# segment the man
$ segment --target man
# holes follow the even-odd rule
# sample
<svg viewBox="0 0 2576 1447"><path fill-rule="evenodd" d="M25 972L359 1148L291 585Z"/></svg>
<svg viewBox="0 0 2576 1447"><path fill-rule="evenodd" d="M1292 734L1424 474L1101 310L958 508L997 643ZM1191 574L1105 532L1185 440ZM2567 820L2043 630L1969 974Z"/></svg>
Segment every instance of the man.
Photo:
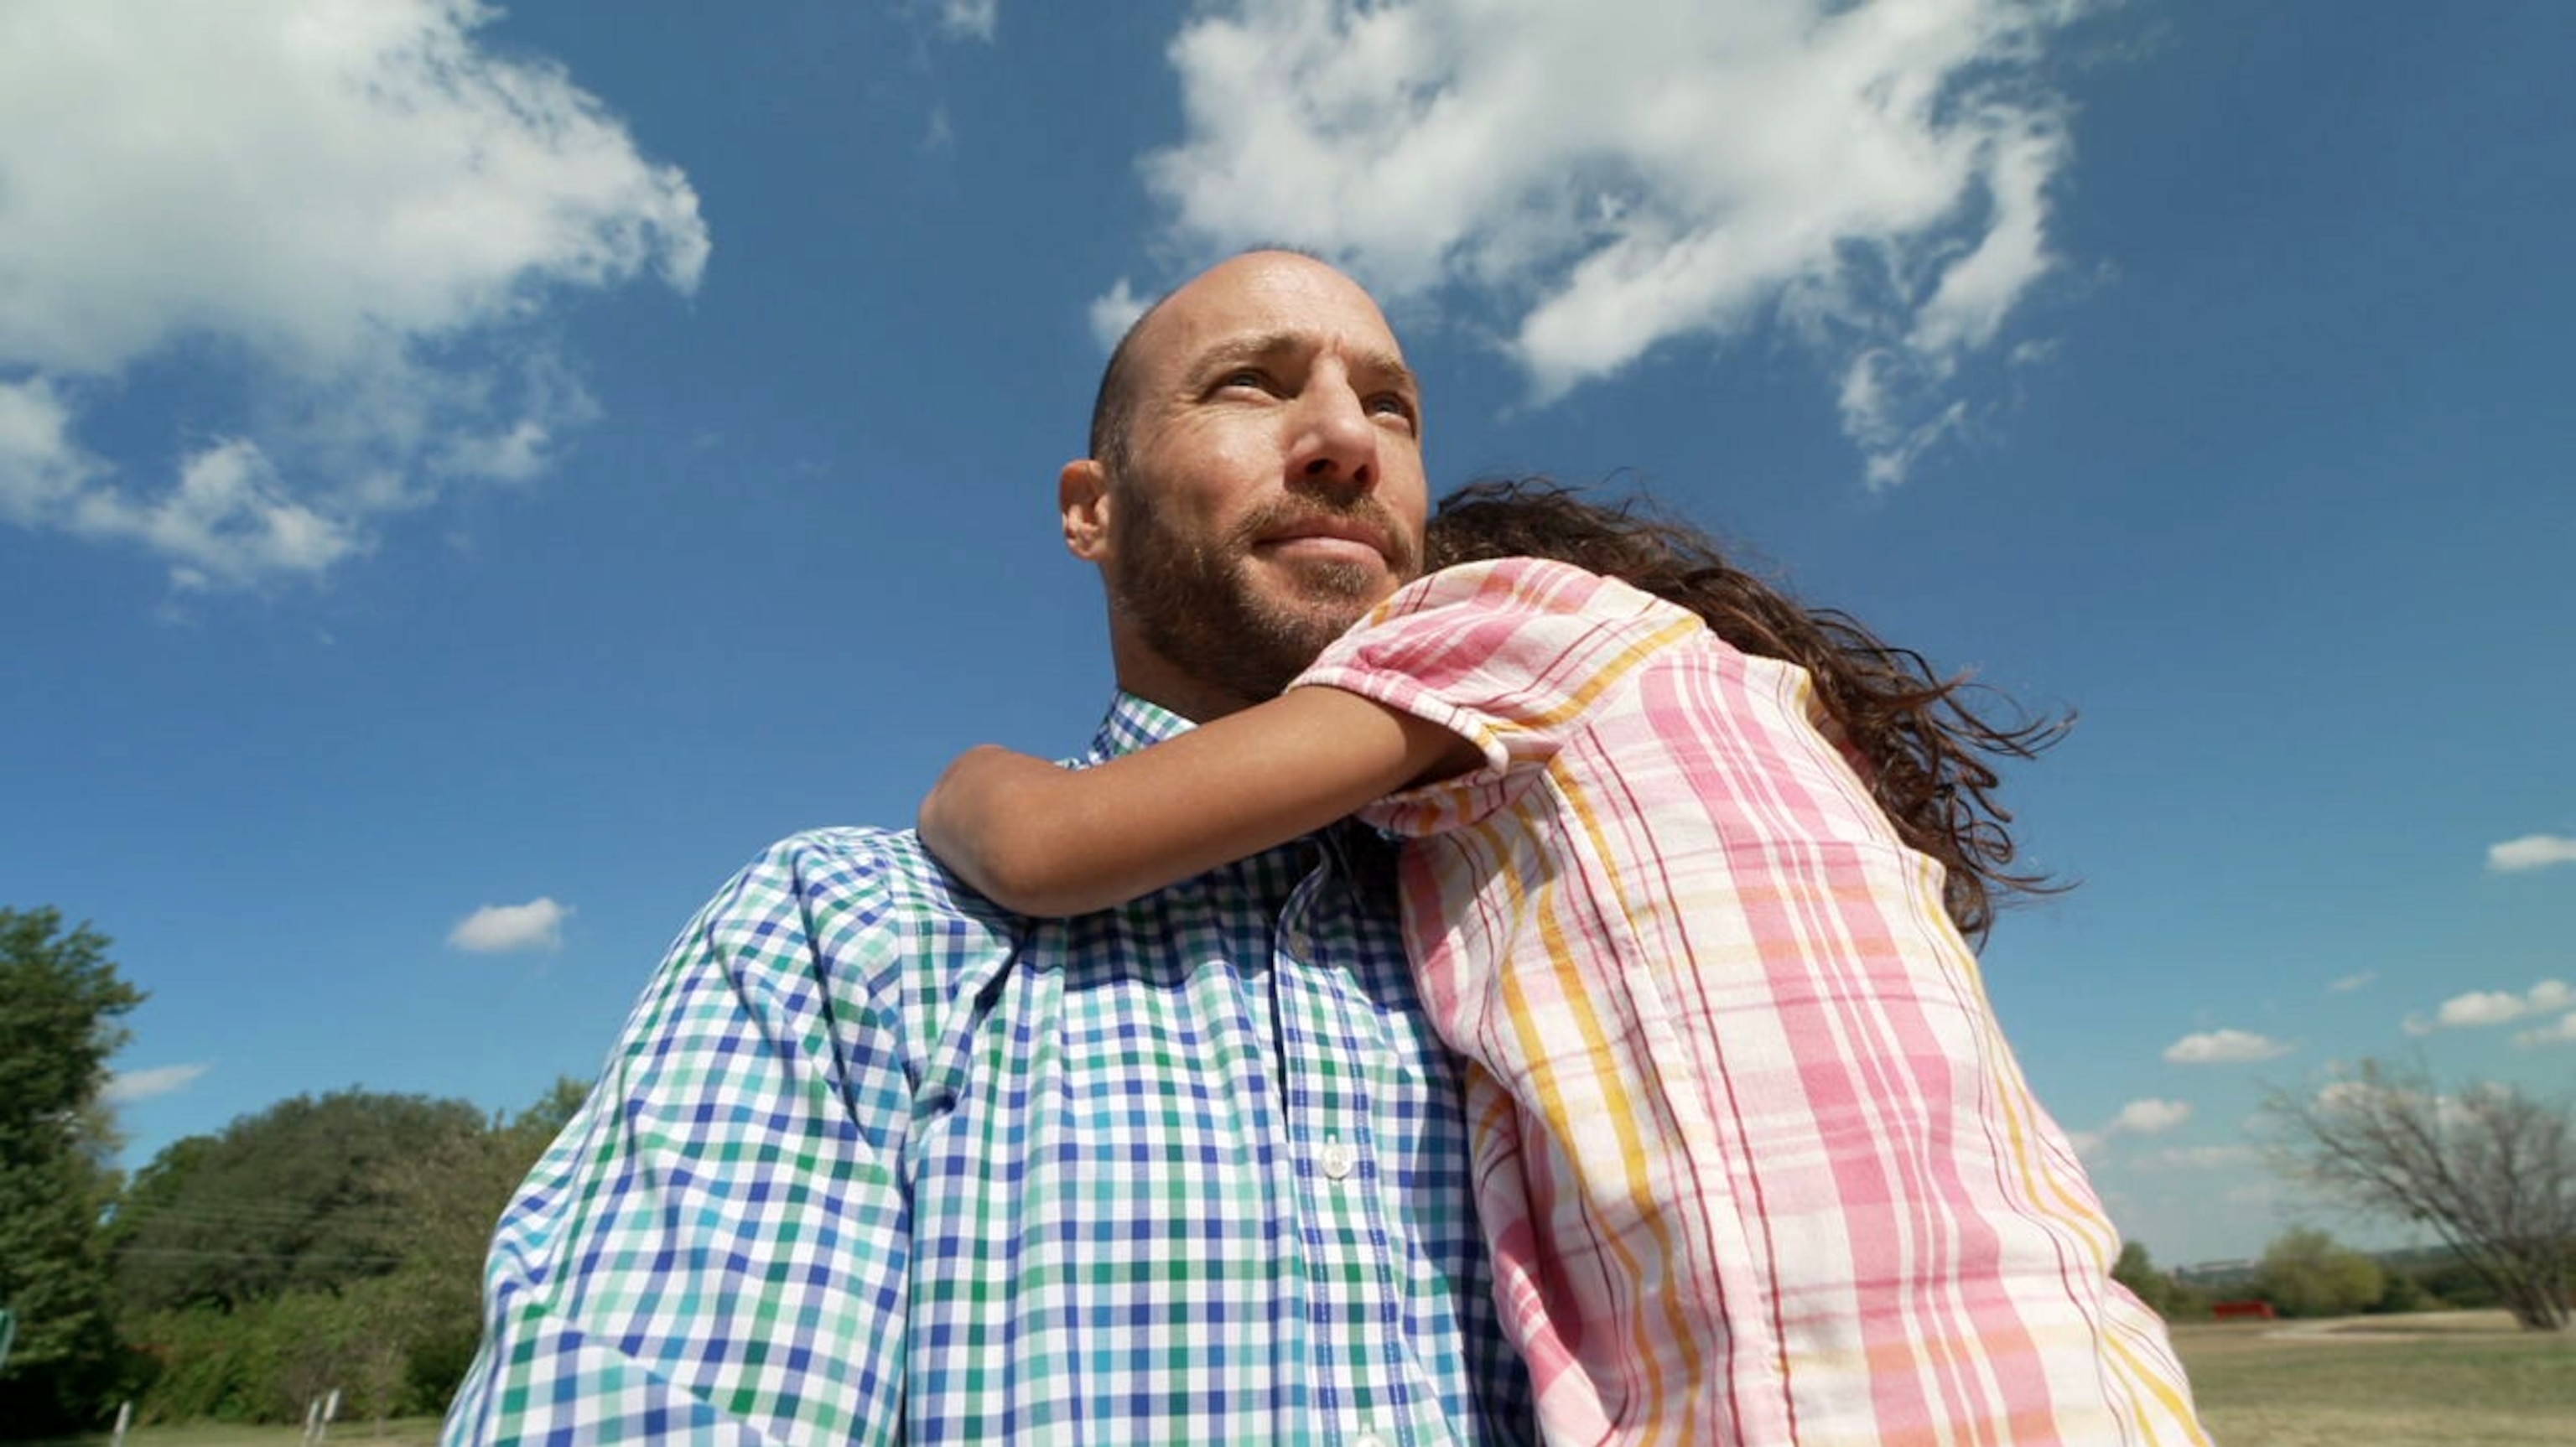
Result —
<svg viewBox="0 0 2576 1447"><path fill-rule="evenodd" d="M840 830L790 838L747 869L686 930L638 1007L596 1090L504 1216L487 1273L487 1341L447 1421L450 1442L674 1437L733 1442L1443 1442L1529 1440L1527 1379L1499 1336L1472 1201L1456 1078L1412 991L1383 846L1363 831L1329 830L1107 913L1038 922L1001 912L944 875L908 831ZM1121 754L1276 692L1331 638L1418 569L1425 504L1417 387L1379 310L1350 279L1304 256L1257 251L1189 281L1137 323L1105 371L1089 452L1059 477L1067 548L1102 569L1119 692L1087 759Z"/></svg>

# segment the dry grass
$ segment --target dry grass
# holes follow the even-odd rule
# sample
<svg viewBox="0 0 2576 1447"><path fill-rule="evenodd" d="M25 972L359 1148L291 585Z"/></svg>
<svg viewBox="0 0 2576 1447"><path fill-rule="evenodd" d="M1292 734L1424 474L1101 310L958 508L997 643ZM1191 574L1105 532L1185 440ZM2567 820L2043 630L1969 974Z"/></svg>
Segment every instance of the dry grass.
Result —
<svg viewBox="0 0 2576 1447"><path fill-rule="evenodd" d="M2178 1326L2174 1341L2188 1368L2205 1423L2219 1447L2566 1447L2576 1440L2576 1336L2523 1333L2502 1312L2447 1312L2306 1323L2234 1323Z"/></svg>

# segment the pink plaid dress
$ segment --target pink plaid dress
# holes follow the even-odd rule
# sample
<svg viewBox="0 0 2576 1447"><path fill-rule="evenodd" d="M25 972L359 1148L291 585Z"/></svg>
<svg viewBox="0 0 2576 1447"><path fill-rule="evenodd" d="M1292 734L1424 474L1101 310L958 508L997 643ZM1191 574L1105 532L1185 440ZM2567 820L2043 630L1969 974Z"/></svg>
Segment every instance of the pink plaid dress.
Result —
<svg viewBox="0 0 2576 1447"><path fill-rule="evenodd" d="M1483 747L1485 768L1387 800L1364 816L1411 838L1403 871L1408 942L1434 1024L1467 1060L1479 1201L1506 1323L1531 1367L1551 1443L1799 1444L1803 1447L2206 1443L2160 1319L2109 1278L2119 1242L2067 1140L2030 1094L1982 990L1976 961L1943 909L1941 866L1904 845L1832 738L1803 669L1740 654L1682 609L1565 564L1515 560L1446 570L1398 593L1301 676L1439 723Z"/></svg>

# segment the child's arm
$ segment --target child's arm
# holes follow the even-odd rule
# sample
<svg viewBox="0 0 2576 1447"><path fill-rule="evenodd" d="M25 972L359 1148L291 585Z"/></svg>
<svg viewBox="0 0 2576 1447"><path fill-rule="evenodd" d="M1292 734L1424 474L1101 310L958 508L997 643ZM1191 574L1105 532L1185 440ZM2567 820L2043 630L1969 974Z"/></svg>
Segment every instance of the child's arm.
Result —
<svg viewBox="0 0 2576 1447"><path fill-rule="evenodd" d="M1302 835L1412 783L1462 772L1482 761L1476 746L1442 727L1333 688L1305 687L1088 770L1074 771L990 745L971 750L952 763L920 806L919 832L937 857L989 898L1021 913L1056 917L1106 908Z"/></svg>

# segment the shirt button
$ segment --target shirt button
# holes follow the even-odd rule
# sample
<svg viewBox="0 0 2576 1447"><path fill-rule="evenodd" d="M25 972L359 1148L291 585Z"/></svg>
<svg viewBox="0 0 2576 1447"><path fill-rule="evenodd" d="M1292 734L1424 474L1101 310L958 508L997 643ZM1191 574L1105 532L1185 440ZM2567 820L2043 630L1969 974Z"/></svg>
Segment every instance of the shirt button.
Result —
<svg viewBox="0 0 2576 1447"><path fill-rule="evenodd" d="M1386 1439L1372 1431L1363 1431L1351 1440L1350 1447L1387 1447Z"/></svg>
<svg viewBox="0 0 2576 1447"><path fill-rule="evenodd" d="M1356 1164L1356 1151L1336 1139L1325 1144L1320 1157L1320 1167L1327 1178L1338 1181L1348 1178ZM1360 1447L1376 1439L1365 1435L1354 1442L1354 1447Z"/></svg>

